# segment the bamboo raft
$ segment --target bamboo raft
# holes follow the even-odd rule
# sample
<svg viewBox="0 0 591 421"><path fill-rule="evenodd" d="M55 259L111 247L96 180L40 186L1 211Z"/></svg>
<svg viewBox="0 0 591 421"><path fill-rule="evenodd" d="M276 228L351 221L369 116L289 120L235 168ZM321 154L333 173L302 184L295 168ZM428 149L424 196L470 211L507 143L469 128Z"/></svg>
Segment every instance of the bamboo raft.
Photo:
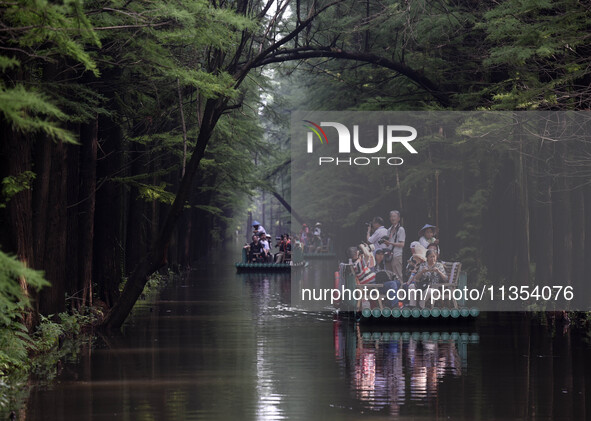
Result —
<svg viewBox="0 0 591 421"><path fill-rule="evenodd" d="M418 309L418 308L411 309L407 308L395 308L391 309L387 307L376 307L372 308L365 308L360 311L355 313L358 321L394 321L398 319L400 321L427 321L446 320L450 321L457 320L467 320L476 318L480 313L479 308L470 308L464 307L458 308L438 307Z"/></svg>
<svg viewBox="0 0 591 421"><path fill-rule="evenodd" d="M248 271L259 272L264 272L268 271L271 272L276 271L283 272L288 272L292 269L296 269L306 267L308 264L308 262L303 261L298 263L291 262L281 263L259 263L237 262L236 261L235 266L238 272Z"/></svg>
<svg viewBox="0 0 591 421"><path fill-rule="evenodd" d="M350 313L355 315L356 320L360 321L421 322L453 321L470 320L479 316L480 310L475 307L468 308L463 300L443 300L432 308L421 308L397 307L391 308L384 305L385 296L380 293L380 298L369 303L368 307L362 308L362 300L350 300L341 304L344 309L338 309L340 313ZM446 262L444 266L449 277L449 281L443 284L436 284L435 288L443 286L450 289L463 288L467 285L467 274L461 270L461 262ZM338 276L335 280L335 288L356 289L365 288L382 288L383 284L360 284L354 274L350 265L343 264L345 268L343 281Z"/></svg>
<svg viewBox="0 0 591 421"><path fill-rule="evenodd" d="M306 267L309 263L302 259L303 254L294 250L291 261L280 263L259 263L249 262L245 248L242 251L242 262L236 262L235 265L237 272L288 272L294 269L298 269Z"/></svg>

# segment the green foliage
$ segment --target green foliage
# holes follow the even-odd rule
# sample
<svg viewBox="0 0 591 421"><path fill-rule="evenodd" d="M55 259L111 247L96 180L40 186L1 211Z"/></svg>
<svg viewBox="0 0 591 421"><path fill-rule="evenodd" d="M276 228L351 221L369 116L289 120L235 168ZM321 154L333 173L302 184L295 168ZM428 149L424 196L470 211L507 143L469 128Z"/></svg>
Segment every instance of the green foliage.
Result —
<svg viewBox="0 0 591 421"><path fill-rule="evenodd" d="M21 64L20 63L17 59L0 55L0 71L4 71L10 68L19 66Z"/></svg>
<svg viewBox="0 0 591 421"><path fill-rule="evenodd" d="M91 42L100 47L100 42L92 29L91 25L83 10L83 2L79 0L65 0L61 4L42 0L20 0L15 3L2 3L3 21L7 27L11 28L16 36L6 39L7 44L15 47L28 48L36 48L41 47L40 53L50 58L55 54L62 54L84 65L85 69L90 71L98 76L98 70L95 63L90 57L89 53L85 50L84 43Z"/></svg>
<svg viewBox="0 0 591 421"><path fill-rule="evenodd" d="M4 374L9 370L16 367L22 367L32 346L31 339L28 334L28 330L21 321L24 312L30 308L29 299L21 287L20 280L26 280L29 287L37 291L50 284L43 279L42 273L25 267L22 263L15 258L7 255L0 251L0 376Z"/></svg>
<svg viewBox="0 0 591 421"><path fill-rule="evenodd" d="M26 268L23 264L16 259L5 254L0 251L0 377L20 371L26 372L31 369L33 361L29 358L32 353L38 354L45 353L55 348L62 337L80 334L81 327L93 323L94 315L84 315L76 311L71 314L63 313L58 315L59 322L54 321L52 317L40 315L40 322L34 334L30 335L28 330L21 320L24 314L30 307L29 299L25 294L18 279L25 279L30 288L37 291L50 284L43 279L41 272ZM0 391L0 407L5 397L5 391Z"/></svg>
<svg viewBox="0 0 591 421"><path fill-rule="evenodd" d="M92 315L84 316L75 312L71 314L63 313L59 315L62 325L55 326L55 322L47 319L42 323L48 323L52 326L48 328L41 327L27 341L28 352L24 350L10 367L8 373L0 377L0 416L9 416L4 412L25 406L30 394L29 386L31 373L35 375L35 383L38 387L49 383L57 376L61 361L76 361L83 346L90 346L94 338L89 335L78 335L82 327L94 321ZM63 340L55 340L54 334L59 338L60 332ZM44 331L45 338L41 338L40 331ZM12 339L11 346L18 346ZM39 351L43 348L44 352Z"/></svg>
<svg viewBox="0 0 591 421"><path fill-rule="evenodd" d="M40 315L40 319L41 321L35 333L36 350L40 352L45 352L57 346L59 342L60 336L64 334L64 328L59 323L52 321L53 315L46 316Z"/></svg>
<svg viewBox="0 0 591 421"><path fill-rule="evenodd" d="M30 303L28 298L24 293L19 282L20 279L26 280L29 287L38 291L49 284L43 277L42 272L36 271L28 268L15 258L7 255L0 251L0 326L6 326L10 325L16 316L20 316L21 312L29 308Z"/></svg>
<svg viewBox="0 0 591 421"><path fill-rule="evenodd" d="M13 321L7 326L0 328L0 378L12 370L23 368L27 359L28 353L32 346L31 339L25 326L20 323Z"/></svg>
<svg viewBox="0 0 591 421"><path fill-rule="evenodd" d="M95 76L99 76L98 67L87 48L87 43L100 48L100 42L93 30L90 22L84 11L84 3L80 0L68 0L61 2L51 2L44 0L20 0L13 3L1 3L0 8L4 28L0 36L0 43L5 46L7 51L12 51L12 56L0 55L0 72L7 73L17 66L21 71L17 73L3 74L0 83L0 112L12 129L25 135L43 134L54 140L69 143L77 143L75 137L67 130L63 128L65 122L70 120L69 111L62 104L67 101L61 89L52 89L40 83L44 72L40 69L49 69L61 59L69 60L72 64L80 63L84 70L91 72Z"/></svg>
<svg viewBox="0 0 591 421"><path fill-rule="evenodd" d="M52 119L64 121L67 119L66 114L54 105L50 101L45 94L29 90L22 85L18 85L13 88L6 88L0 84L0 112L10 124L14 130L25 134L38 133L43 133L54 140L59 140L68 143L78 143L70 132L62 128Z"/></svg>
<svg viewBox="0 0 591 421"><path fill-rule="evenodd" d="M512 108L529 109L567 107L575 105L578 98L584 100L580 82L588 77L590 70L583 63L587 61L589 21L591 14L589 8L582 3L567 0L551 1L533 1L509 0L502 2L484 14L484 20L477 26L486 30L490 50L489 57L482 63L486 66L504 69L508 76L504 82L498 84L494 98L497 103L496 108Z"/></svg>
<svg viewBox="0 0 591 421"><path fill-rule="evenodd" d="M134 183L138 187L139 193L140 198L149 202L153 201L157 201L163 203L172 204L175 198L175 195L165 190L167 184L163 183L163 182L156 186L152 185L148 185L140 183Z"/></svg>
<svg viewBox="0 0 591 421"><path fill-rule="evenodd" d="M57 347L64 338L78 335L83 327L91 325L97 319L92 312L83 313L74 309L71 313L66 312L60 313L55 317L51 315L46 316L40 315L40 322L32 338L34 342L34 346L37 353L45 353Z"/></svg>
<svg viewBox="0 0 591 421"><path fill-rule="evenodd" d="M1 183L2 185L1 191L3 198L1 203L0 201L0 208L5 207L7 202L15 195L20 192L31 188L32 183L36 176L36 174L31 171L26 171L22 173L15 176L8 176L3 179Z"/></svg>

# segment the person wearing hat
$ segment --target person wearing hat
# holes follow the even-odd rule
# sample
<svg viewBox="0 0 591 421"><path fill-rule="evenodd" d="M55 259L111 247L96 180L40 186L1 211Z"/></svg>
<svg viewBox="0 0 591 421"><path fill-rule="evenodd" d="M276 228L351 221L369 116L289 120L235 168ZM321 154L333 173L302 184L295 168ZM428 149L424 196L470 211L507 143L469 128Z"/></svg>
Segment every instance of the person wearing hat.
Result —
<svg viewBox="0 0 591 421"><path fill-rule="evenodd" d="M405 273L408 281L412 280L411 279L417 272L420 264L426 261L426 249L417 241L413 241L410 246L412 255L407 262Z"/></svg>
<svg viewBox="0 0 591 421"><path fill-rule="evenodd" d="M429 224L425 224L418 232L419 237L419 243L426 249L430 244L434 244L439 245L439 241L436 237L438 231L437 227Z"/></svg>
<svg viewBox="0 0 591 421"><path fill-rule="evenodd" d="M321 237L321 225L323 225L319 222L318 221L315 225L315 227L313 235L316 236Z"/></svg>
<svg viewBox="0 0 591 421"><path fill-rule="evenodd" d="M313 233L313 237L310 243L310 249L309 251L313 253L318 253L322 250L323 240L322 242L321 227L321 223L317 222L314 229Z"/></svg>
<svg viewBox="0 0 591 421"><path fill-rule="evenodd" d="M252 222L253 232L253 233L258 236L259 236L262 234L266 234L266 231L264 227L256 220Z"/></svg>

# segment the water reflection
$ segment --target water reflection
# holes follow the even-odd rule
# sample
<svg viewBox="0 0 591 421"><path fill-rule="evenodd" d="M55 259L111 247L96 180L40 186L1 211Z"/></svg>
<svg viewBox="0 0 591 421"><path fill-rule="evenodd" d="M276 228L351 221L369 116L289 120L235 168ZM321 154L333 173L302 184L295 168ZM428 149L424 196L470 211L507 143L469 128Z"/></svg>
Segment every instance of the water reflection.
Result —
<svg viewBox="0 0 591 421"><path fill-rule="evenodd" d="M249 294L252 300L252 310L253 314L257 319L266 314L269 314L282 305L290 302L291 288L291 277L289 272L263 272L259 273L241 273L236 275L237 280L249 288Z"/></svg>
<svg viewBox="0 0 591 421"><path fill-rule="evenodd" d="M468 364L468 346L479 342L478 333L417 330L412 331L384 330L377 330L345 320L336 320L334 334L335 357L349 383L356 398L362 402L367 409L378 411L386 410L393 415L400 415L400 407L412 401L415 406L430 406L437 400L439 385L447 378L457 378L467 374Z"/></svg>
<svg viewBox="0 0 591 421"><path fill-rule="evenodd" d="M18 415L21 420L105 419L146 420L308 420L413 419L496 420L519 419L588 419L591 385L591 346L584 340L561 327L554 330L520 314L487 314L465 325L424 325L424 321L398 327L386 324L358 325L347 319L334 319L332 313L298 309L289 301L293 279L286 273L237 274L232 266L213 265L195 270L188 279L167 287L155 301L135 310L122 335L99 336L93 347L84 348L76 357L66 361L57 381L48 386L40 385L31 391L26 408Z"/></svg>
<svg viewBox="0 0 591 421"><path fill-rule="evenodd" d="M257 327L262 327L267 321L267 317L276 317L282 307L281 303L289 302L290 290L289 282L290 278L289 273L246 273L237 275L249 288L253 305L252 310L255 317ZM256 391L257 397L256 420L278 420L286 418L282 409L284 396L278 390L274 374L272 356L269 355L269 341L263 329L257 329L256 346Z"/></svg>

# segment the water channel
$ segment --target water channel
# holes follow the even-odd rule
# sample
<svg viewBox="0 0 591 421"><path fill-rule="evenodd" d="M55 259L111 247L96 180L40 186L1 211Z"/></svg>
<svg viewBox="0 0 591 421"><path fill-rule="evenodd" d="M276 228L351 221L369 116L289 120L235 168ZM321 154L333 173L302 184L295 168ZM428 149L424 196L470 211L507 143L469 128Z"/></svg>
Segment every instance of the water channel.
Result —
<svg viewBox="0 0 591 421"><path fill-rule="evenodd" d="M471 323L361 325L326 312L306 312L290 307L290 274L237 274L231 261L195 268L187 278L168 285L155 301L139 304L120 334L99 335L93 345L65 364L55 382L34 387L22 414L29 420L276 420L443 419L447 420L588 419L591 414L591 346L587 337L560 326L543 326L519 313L482 315Z"/></svg>

